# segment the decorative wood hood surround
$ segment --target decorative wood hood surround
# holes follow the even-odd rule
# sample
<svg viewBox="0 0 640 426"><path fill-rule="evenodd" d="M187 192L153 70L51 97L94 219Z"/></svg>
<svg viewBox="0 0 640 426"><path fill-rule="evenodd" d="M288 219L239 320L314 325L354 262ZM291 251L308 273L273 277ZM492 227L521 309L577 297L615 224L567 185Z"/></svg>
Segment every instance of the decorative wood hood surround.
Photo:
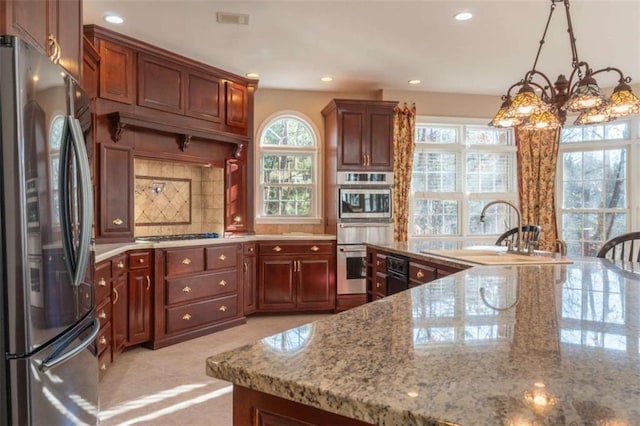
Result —
<svg viewBox="0 0 640 426"><path fill-rule="evenodd" d="M134 228L133 201L133 158L187 162L225 168L225 233L253 233L253 173L252 169L253 151L250 146L253 135L253 96L257 86L257 82L193 60L152 45L95 25L86 25L84 29L85 43L96 49L87 49L83 59L83 87L93 97L94 115L93 137L95 141L94 160L96 181L96 241L101 242L132 241Z"/></svg>

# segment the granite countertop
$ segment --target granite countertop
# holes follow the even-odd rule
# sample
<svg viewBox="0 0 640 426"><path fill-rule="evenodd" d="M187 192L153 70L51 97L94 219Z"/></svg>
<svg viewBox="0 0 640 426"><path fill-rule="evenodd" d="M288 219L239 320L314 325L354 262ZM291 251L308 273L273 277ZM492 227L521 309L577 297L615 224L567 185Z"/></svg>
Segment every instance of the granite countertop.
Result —
<svg viewBox="0 0 640 426"><path fill-rule="evenodd" d="M542 425L577 424L637 424L640 420L640 361L639 357L640 319L640 264L615 264L598 258L584 258L564 265L491 266L474 267L444 278L291 330L207 359L207 374L233 383L345 416L380 425L456 424L465 425L530 424Z"/></svg>
<svg viewBox="0 0 640 426"><path fill-rule="evenodd" d="M106 244L97 244L95 247L95 263L130 250L158 248L187 247L191 246L224 244L242 242L265 241L309 241L326 240L330 241L336 239L336 235L324 234L296 233L287 233L283 234L261 234L216 238L179 240L158 242L133 242Z"/></svg>

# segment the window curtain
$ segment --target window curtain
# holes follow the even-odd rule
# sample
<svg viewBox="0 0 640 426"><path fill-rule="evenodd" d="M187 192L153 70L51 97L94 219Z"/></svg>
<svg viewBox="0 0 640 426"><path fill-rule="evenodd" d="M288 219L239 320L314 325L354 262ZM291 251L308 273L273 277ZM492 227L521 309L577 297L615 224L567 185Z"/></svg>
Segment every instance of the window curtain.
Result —
<svg viewBox="0 0 640 426"><path fill-rule="evenodd" d="M555 208L555 185L560 129L552 130L528 130L516 129L518 186L522 216L522 225L533 224L542 226L538 249L542 250L555 251L555 241L557 237L557 228Z"/></svg>
<svg viewBox="0 0 640 426"><path fill-rule="evenodd" d="M410 109L405 102L404 107L396 107L394 111L393 128L393 137L394 161L393 165L394 179L393 205L394 229L394 240L398 242L406 242L408 237L409 205L414 150L415 146L415 121L416 109L414 104Z"/></svg>

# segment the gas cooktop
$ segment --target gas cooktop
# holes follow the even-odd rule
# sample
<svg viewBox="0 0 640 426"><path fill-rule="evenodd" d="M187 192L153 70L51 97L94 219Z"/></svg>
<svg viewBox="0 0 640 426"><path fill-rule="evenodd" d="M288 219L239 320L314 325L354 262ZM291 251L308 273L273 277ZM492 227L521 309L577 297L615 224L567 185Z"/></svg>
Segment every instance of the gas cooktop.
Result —
<svg viewBox="0 0 640 426"><path fill-rule="evenodd" d="M170 241L183 240L204 239L219 238L219 234L214 232L209 233L187 234L168 235L148 236L137 237L135 241L146 242L159 242Z"/></svg>

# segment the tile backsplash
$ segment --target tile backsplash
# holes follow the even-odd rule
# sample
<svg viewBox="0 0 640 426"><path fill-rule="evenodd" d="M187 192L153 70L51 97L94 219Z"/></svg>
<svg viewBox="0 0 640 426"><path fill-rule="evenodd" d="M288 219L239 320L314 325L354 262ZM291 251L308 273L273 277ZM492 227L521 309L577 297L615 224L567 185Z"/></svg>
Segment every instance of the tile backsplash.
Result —
<svg viewBox="0 0 640 426"><path fill-rule="evenodd" d="M135 236L186 234L191 233L216 232L222 235L224 223L224 168L205 167L180 163L139 159L135 159L134 165L135 177Z"/></svg>

